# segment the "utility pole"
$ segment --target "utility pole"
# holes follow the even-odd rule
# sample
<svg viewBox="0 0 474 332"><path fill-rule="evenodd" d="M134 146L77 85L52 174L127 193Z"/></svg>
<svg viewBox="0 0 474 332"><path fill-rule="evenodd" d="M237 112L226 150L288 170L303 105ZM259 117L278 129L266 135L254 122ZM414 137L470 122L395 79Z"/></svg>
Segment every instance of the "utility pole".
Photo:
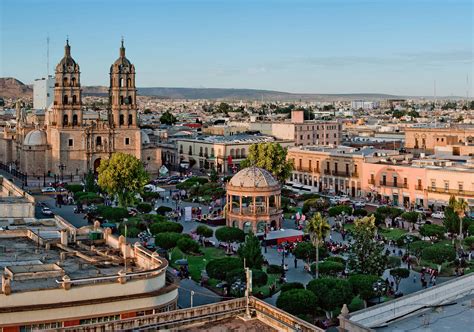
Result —
<svg viewBox="0 0 474 332"><path fill-rule="evenodd" d="M47 43L47 60L46 64L47 68L47 74L46 78L50 77L49 76L49 46L50 40L49 35L48 33L46 41Z"/></svg>
<svg viewBox="0 0 474 332"><path fill-rule="evenodd" d="M128 228L126 222L129 220L126 218L124 218L125 226L125 230L124 237L125 235L124 250L124 267L125 275L126 277L127 269L127 232Z"/></svg>
<svg viewBox="0 0 474 332"><path fill-rule="evenodd" d="M195 293L192 289L190 292L190 307L193 308L193 298Z"/></svg>

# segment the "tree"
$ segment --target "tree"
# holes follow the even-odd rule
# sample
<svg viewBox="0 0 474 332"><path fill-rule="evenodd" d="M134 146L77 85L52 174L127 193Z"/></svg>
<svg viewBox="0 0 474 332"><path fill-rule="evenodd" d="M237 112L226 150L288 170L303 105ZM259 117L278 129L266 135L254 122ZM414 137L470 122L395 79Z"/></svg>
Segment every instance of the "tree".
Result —
<svg viewBox="0 0 474 332"><path fill-rule="evenodd" d="M210 170L210 174L209 178L210 182L215 183L217 183L219 179L219 177L217 172L214 167Z"/></svg>
<svg viewBox="0 0 474 332"><path fill-rule="evenodd" d="M178 240L179 240L183 237L188 236L182 234L171 232L167 232L163 233L160 233L155 236L155 244L159 247L168 250L175 247L177 244Z"/></svg>
<svg viewBox="0 0 474 332"><path fill-rule="evenodd" d="M330 231L330 226L326 219L318 212L309 220L306 227L306 232L310 234L311 241L316 249L316 270L315 277L318 278L319 276L318 266L319 260L319 247L321 242L323 241Z"/></svg>
<svg viewBox="0 0 474 332"><path fill-rule="evenodd" d="M172 125L177 122L177 121L176 117L167 110L161 115L160 119L160 123L163 124Z"/></svg>
<svg viewBox="0 0 474 332"><path fill-rule="evenodd" d="M180 224L175 222L167 221L158 221L160 222L155 222L150 225L150 231L152 234L167 233L172 232L177 233L181 233L183 230L183 226Z"/></svg>
<svg viewBox="0 0 474 332"><path fill-rule="evenodd" d="M341 308L343 304L350 303L353 297L352 287L347 280L327 277L328 278L313 279L308 283L306 288L314 293L317 297L317 305L328 313Z"/></svg>
<svg viewBox="0 0 474 332"><path fill-rule="evenodd" d="M107 160L103 159L98 169L98 185L110 194L118 197L119 206L126 207L130 204L136 195L142 192L144 187L149 179L148 175L144 169L142 162L135 157L131 155L123 153L115 153Z"/></svg>
<svg viewBox="0 0 474 332"><path fill-rule="evenodd" d="M240 258L232 257L225 257L223 258L215 259L208 262L206 266L206 271L210 278L221 280L225 280L228 273L234 270L243 268L243 263Z"/></svg>
<svg viewBox="0 0 474 332"><path fill-rule="evenodd" d="M331 207L328 211L328 213L330 217L334 217L342 214L343 213L348 216L352 214L352 209L350 206L344 205L336 205L338 206Z"/></svg>
<svg viewBox="0 0 474 332"><path fill-rule="evenodd" d="M319 263L318 262L318 266L315 270L324 275L336 276L339 273L343 272L346 266L342 263L333 261L324 261Z"/></svg>
<svg viewBox="0 0 474 332"><path fill-rule="evenodd" d="M251 232L245 237L245 242L239 247L238 252L239 257L245 262L246 267L253 269L261 269L263 264L264 258L261 251L261 247L260 242L256 236Z"/></svg>
<svg viewBox="0 0 474 332"><path fill-rule="evenodd" d="M252 144L249 149L249 153L246 159L240 163L242 167L256 166L265 169L271 173L283 184L290 176L293 169L293 162L286 160L287 152L287 148L284 148L278 143L267 142L267 143Z"/></svg>
<svg viewBox="0 0 474 332"><path fill-rule="evenodd" d="M199 253L199 244L195 241L192 239L188 237L182 237L177 241L176 245L182 252L187 253Z"/></svg>
<svg viewBox="0 0 474 332"><path fill-rule="evenodd" d="M213 236L214 232L212 229L204 225L199 225L196 230L196 234L199 235L203 243L203 247L205 238L209 238Z"/></svg>
<svg viewBox="0 0 474 332"><path fill-rule="evenodd" d="M277 307L291 314L295 315L308 314L313 315L317 308L317 296L312 292L308 290L302 289L292 289L287 291L280 293L276 303Z"/></svg>
<svg viewBox="0 0 474 332"><path fill-rule="evenodd" d="M436 264L440 265L446 262L450 262L455 260L456 256L455 250L452 246L438 245L431 245L431 246L424 248L422 252L422 258L425 260L430 261Z"/></svg>
<svg viewBox="0 0 474 332"><path fill-rule="evenodd" d="M357 274L355 275L351 275L348 279L350 285L351 285L353 293L360 296L361 299L364 300L364 307L368 306L367 305L367 300L376 296L376 294L373 288L373 284L380 279L378 276L372 275L367 275Z"/></svg>
<svg viewBox="0 0 474 332"><path fill-rule="evenodd" d="M436 239L440 239L444 238L445 230L446 232L445 227L439 225L431 224L426 224L422 226L421 226L419 231L421 235L425 237L429 237L432 242Z"/></svg>
<svg viewBox="0 0 474 332"><path fill-rule="evenodd" d="M304 285L302 283L298 282L290 282L282 284L280 290L282 293L290 290L297 289L305 289Z"/></svg>
<svg viewBox="0 0 474 332"><path fill-rule="evenodd" d="M452 207L454 211L457 215L460 221L459 234L460 242L463 238L463 226L462 228L463 219L466 215L466 211L469 207L467 201L462 198L459 198L453 205ZM462 241L461 244L462 246Z"/></svg>
<svg viewBox="0 0 474 332"><path fill-rule="evenodd" d="M87 192L96 192L98 191L98 187L95 180L94 172L91 171L93 170L89 170L85 177L84 182L84 191Z"/></svg>
<svg viewBox="0 0 474 332"><path fill-rule="evenodd" d="M401 280L404 279L408 278L410 276L410 272L408 269L404 268L396 268L390 270L390 275L394 277L396 286L396 291L398 291Z"/></svg>
<svg viewBox="0 0 474 332"><path fill-rule="evenodd" d="M216 230L215 233L216 238L221 242L226 242L227 244L227 252L230 253L231 251L230 244L233 242L243 242L245 238L245 234L241 229L233 227L229 227L225 226L227 227L222 227Z"/></svg>
<svg viewBox="0 0 474 332"><path fill-rule="evenodd" d="M349 265L354 272L358 274L381 275L386 267L387 258L383 253L384 245L375 240L376 231L375 218L372 214L372 216L356 219L354 223L353 236L354 242L351 247Z"/></svg>
<svg viewBox="0 0 474 332"><path fill-rule="evenodd" d="M409 211L407 212L403 212L401 215L402 218L407 221L411 223L416 223L418 220L420 215L418 212L414 211Z"/></svg>

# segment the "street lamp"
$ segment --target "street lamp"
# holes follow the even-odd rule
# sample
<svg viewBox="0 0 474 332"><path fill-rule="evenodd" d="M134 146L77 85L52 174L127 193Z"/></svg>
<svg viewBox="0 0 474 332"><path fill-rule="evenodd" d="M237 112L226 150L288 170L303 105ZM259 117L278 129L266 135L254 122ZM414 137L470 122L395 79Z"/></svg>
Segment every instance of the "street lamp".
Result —
<svg viewBox="0 0 474 332"><path fill-rule="evenodd" d="M373 284L373 289L376 294L376 295L378 298L378 303L381 303L381 297L386 291L386 286L385 282L379 280Z"/></svg>
<svg viewBox="0 0 474 332"><path fill-rule="evenodd" d="M64 175L63 177L64 170L66 167L67 166L62 163L61 162L58 166L59 170L60 170L61 178L61 182L65 181L64 180Z"/></svg>

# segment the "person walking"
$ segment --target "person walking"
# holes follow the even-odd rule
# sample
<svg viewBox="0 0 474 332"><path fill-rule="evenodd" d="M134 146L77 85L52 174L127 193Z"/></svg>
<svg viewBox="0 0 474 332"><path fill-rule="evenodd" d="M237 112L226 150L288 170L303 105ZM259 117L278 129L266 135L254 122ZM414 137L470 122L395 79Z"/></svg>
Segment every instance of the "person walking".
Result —
<svg viewBox="0 0 474 332"><path fill-rule="evenodd" d="M294 266L296 270L297 268L297 259L295 256L294 261Z"/></svg>

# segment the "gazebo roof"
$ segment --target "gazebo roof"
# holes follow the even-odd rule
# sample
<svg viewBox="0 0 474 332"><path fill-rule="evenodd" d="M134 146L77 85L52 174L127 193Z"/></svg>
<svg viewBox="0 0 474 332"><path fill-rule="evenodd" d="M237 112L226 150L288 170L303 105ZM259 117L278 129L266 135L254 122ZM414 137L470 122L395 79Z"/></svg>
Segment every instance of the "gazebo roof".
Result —
<svg viewBox="0 0 474 332"><path fill-rule="evenodd" d="M229 182L229 186L244 188L249 189L256 188L260 189L269 188L274 188L275 186L279 186L279 182L275 179L271 173L264 169L253 166L243 169L233 176Z"/></svg>

